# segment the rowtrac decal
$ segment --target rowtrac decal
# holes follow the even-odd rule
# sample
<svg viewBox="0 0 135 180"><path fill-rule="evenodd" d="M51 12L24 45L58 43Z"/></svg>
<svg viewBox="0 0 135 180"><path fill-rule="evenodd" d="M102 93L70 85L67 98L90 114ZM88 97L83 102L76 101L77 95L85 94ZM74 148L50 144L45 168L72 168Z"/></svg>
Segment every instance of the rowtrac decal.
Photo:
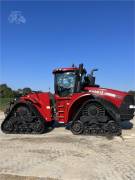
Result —
<svg viewBox="0 0 135 180"><path fill-rule="evenodd" d="M112 93L106 92L105 92L102 90L89 90L89 92L94 93L100 95L104 95L116 98L116 97L120 96Z"/></svg>

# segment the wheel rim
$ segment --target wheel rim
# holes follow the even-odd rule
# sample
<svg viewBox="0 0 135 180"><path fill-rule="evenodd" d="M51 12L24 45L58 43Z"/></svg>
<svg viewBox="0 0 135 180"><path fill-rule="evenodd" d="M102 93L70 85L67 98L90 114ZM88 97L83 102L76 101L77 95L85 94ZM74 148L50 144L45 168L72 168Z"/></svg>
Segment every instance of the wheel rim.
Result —
<svg viewBox="0 0 135 180"><path fill-rule="evenodd" d="M74 122L71 126L71 131L75 134L81 134L83 130L83 126L82 122L78 121Z"/></svg>
<svg viewBox="0 0 135 180"><path fill-rule="evenodd" d="M105 110L103 106L98 103L94 102L93 102L89 104L88 104L84 107L83 114L84 116L88 116L92 118L96 118L105 116Z"/></svg>
<svg viewBox="0 0 135 180"><path fill-rule="evenodd" d="M33 120L32 114L28 108L29 107L21 106L23 107L18 107L16 111L16 112L18 116L22 121L30 122L34 121Z"/></svg>
<svg viewBox="0 0 135 180"><path fill-rule="evenodd" d="M27 115L29 113L29 109L27 107L23 106L22 107L18 107L16 111L19 115Z"/></svg>
<svg viewBox="0 0 135 180"><path fill-rule="evenodd" d="M119 128L119 126L114 122L110 122L109 121L108 126L109 131L113 133L118 132Z"/></svg>
<svg viewBox="0 0 135 180"><path fill-rule="evenodd" d="M33 132L37 133L41 133L44 132L45 126L41 119L37 119L37 121L36 119L32 126Z"/></svg>
<svg viewBox="0 0 135 180"><path fill-rule="evenodd" d="M98 107L94 106L96 105L92 105L88 108L88 112L89 116L93 116L94 117L99 115L99 111Z"/></svg>

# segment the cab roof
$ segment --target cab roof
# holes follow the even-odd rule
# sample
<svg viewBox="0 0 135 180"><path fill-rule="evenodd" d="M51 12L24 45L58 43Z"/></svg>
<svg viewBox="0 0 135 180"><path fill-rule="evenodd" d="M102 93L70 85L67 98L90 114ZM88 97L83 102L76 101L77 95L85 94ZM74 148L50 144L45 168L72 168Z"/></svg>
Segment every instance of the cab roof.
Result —
<svg viewBox="0 0 135 180"><path fill-rule="evenodd" d="M77 70L78 70L80 69L76 67L73 67L69 68L57 68L53 70L53 74L60 72L73 72Z"/></svg>

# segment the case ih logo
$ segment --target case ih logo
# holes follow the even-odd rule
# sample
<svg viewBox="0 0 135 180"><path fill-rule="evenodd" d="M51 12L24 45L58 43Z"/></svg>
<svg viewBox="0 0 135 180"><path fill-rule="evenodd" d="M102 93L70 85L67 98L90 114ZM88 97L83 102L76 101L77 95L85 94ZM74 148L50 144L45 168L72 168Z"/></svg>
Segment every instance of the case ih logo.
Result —
<svg viewBox="0 0 135 180"><path fill-rule="evenodd" d="M104 91L102 90L90 90L88 91L96 94L104 95Z"/></svg>

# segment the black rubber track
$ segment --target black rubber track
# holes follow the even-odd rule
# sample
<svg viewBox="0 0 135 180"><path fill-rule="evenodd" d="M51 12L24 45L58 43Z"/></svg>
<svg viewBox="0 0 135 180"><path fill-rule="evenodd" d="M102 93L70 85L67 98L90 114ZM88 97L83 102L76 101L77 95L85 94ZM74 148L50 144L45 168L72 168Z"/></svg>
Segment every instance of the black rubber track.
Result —
<svg viewBox="0 0 135 180"><path fill-rule="evenodd" d="M73 134L78 135L78 134L93 135L101 135L105 136L107 135L116 136L121 135L120 118L119 113L115 107L111 104L105 101L103 101L99 99L96 100L94 99L90 100L89 100L82 105L74 117L72 122L71 124L71 128L70 128ZM89 110L92 112L91 114L89 111ZM106 105L107 107L103 106ZM95 106L95 111L94 109Z"/></svg>
<svg viewBox="0 0 135 180"><path fill-rule="evenodd" d="M41 134L47 131L47 124L46 124L44 119L41 116L38 111L30 102L28 102L24 103L18 104L13 107L11 111L7 116L3 122L1 126L1 130L5 133L10 134Z"/></svg>

